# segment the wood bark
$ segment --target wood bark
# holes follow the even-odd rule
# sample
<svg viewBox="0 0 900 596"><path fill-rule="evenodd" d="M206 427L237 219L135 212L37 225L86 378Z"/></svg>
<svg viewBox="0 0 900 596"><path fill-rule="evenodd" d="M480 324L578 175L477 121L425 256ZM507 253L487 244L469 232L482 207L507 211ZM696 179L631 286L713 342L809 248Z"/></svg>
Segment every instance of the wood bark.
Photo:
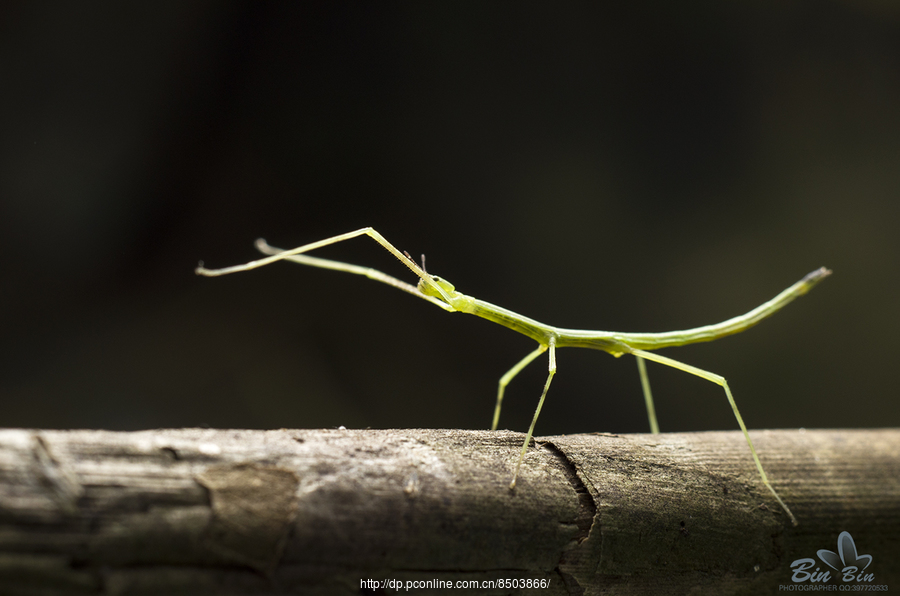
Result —
<svg viewBox="0 0 900 596"><path fill-rule="evenodd" d="M231 430L185 429L132 432L18 430L0 430L0 594L360 594L371 593L570 594L761 594L794 588L792 562L808 557L840 589L841 576L816 556L821 548L838 552L838 535L849 531L859 555L872 554L869 584L900 590L900 429L752 431L752 436L773 484L801 522L795 528L761 482L740 432L719 432L622 435L600 434L543 437L530 449L514 492L507 488L523 435L519 433L445 430ZM493 581L464 589L433 582ZM365 580L393 582L376 588Z"/></svg>

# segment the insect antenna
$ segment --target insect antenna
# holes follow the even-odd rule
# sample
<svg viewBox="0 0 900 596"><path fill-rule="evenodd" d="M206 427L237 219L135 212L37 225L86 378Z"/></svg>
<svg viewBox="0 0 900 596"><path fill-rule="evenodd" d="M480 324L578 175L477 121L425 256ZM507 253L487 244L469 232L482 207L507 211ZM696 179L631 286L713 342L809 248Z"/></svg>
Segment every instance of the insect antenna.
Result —
<svg viewBox="0 0 900 596"><path fill-rule="evenodd" d="M427 274L427 270L425 264L425 253L421 254L421 263L422 267L421 268L423 272ZM408 251L404 251L404 255L411 261L413 261L412 257Z"/></svg>

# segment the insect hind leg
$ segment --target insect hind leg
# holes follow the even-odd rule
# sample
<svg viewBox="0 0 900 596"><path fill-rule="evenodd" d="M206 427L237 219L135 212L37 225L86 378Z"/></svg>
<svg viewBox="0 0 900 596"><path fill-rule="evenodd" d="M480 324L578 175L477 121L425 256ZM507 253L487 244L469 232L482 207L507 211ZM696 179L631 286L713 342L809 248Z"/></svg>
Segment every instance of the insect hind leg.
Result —
<svg viewBox="0 0 900 596"><path fill-rule="evenodd" d="M637 357L657 362L700 377L723 387L736 419L742 431L750 449L753 459L760 474L763 483L770 491L789 517L794 526L798 525L798 521L770 483L760 461L747 429L743 421L726 380L721 376L657 354L636 349L631 352Z"/></svg>
<svg viewBox="0 0 900 596"><path fill-rule="evenodd" d="M641 356L636 356L636 359L646 406L650 426L652 434L659 434L659 428L656 416L654 404L651 390L644 360Z"/></svg>

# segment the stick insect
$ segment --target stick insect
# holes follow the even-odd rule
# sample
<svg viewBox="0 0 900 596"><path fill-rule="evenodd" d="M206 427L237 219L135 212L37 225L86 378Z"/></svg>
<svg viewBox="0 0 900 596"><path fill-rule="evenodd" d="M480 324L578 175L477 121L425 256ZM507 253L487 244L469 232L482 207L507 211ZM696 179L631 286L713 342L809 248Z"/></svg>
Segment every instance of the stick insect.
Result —
<svg viewBox="0 0 900 596"><path fill-rule="evenodd" d="M410 258L409 254L400 251L373 228L368 227L287 250L272 247L260 238L256 243L256 249L269 256L245 264L219 269L207 269L200 263L196 270L198 275L217 276L254 269L281 260L286 260L305 265L356 274L390 285L427 301L449 312L462 312L478 316L530 337L538 343L538 347L526 356L500 378L491 430L497 429L505 389L515 376L540 355L549 351L549 373L521 449L509 487L513 490L551 382L557 370L556 348L575 347L602 350L616 357L631 353L636 359L652 434L659 432L645 361L650 360L705 379L722 387L745 438L762 481L796 526L797 520L769 481L725 378L717 374L656 354L652 350L713 340L745 330L773 314L798 297L804 295L832 272L823 267L812 272L773 298L745 314L719 323L685 330L660 333L631 333L566 329L544 324L493 304L458 292L451 283L426 271ZM388 251L420 278L416 286L374 269L302 254L316 249L348 240L360 236L368 236Z"/></svg>

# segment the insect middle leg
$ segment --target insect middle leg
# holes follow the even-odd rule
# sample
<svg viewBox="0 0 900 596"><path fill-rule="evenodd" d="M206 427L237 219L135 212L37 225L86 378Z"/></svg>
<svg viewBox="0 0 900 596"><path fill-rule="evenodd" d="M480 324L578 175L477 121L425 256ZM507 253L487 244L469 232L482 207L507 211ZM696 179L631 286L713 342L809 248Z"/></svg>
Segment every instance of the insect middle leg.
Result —
<svg viewBox="0 0 900 596"><path fill-rule="evenodd" d="M556 371L555 342L551 341L549 348L549 373L545 385L521 450L514 474L509 486L510 490L515 488L517 476L533 434L534 429L548 390ZM541 352L545 351L548 346L542 346Z"/></svg>
<svg viewBox="0 0 900 596"><path fill-rule="evenodd" d="M491 430L496 430L498 426L500 411L505 389L511 380L538 356L546 351L548 347L542 344L537 349L530 353L500 378L496 404L493 419Z"/></svg>
<svg viewBox="0 0 900 596"><path fill-rule="evenodd" d="M717 384L723 387L736 419L744 435L750 449L753 459L760 474L763 483L770 491L788 515L793 525L798 525L796 518L769 482L750 437L749 433L742 419L726 380L722 376L686 364L678 361L649 352L635 349L632 352L636 357L654 361L683 371L697 376Z"/></svg>

